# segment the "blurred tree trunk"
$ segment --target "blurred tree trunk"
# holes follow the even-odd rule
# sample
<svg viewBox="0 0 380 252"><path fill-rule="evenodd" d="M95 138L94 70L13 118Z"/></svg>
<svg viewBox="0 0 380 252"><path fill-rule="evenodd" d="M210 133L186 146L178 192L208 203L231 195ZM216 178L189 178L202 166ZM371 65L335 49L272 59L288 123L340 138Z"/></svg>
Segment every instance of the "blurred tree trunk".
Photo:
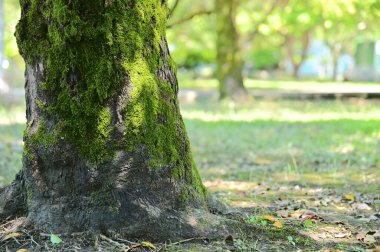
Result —
<svg viewBox="0 0 380 252"><path fill-rule="evenodd" d="M0 78L4 77L3 76L3 69L2 65L5 57L4 56L4 11L3 0L0 0Z"/></svg>
<svg viewBox="0 0 380 252"><path fill-rule="evenodd" d="M115 1L47 0L21 1L22 14L16 34L20 51L26 63L26 82L27 126L24 136L23 170L11 186L1 191L0 204L0 216L27 214L28 222L39 228L60 233L91 230L97 232L115 230L133 237L142 237L158 240L195 236L197 227L188 222L188 214L193 208L207 212L206 192L193 161L185 128L180 113L177 98L178 87L174 63L170 57L165 36L166 21L168 10L166 1L158 0Z"/></svg>
<svg viewBox="0 0 380 252"><path fill-rule="evenodd" d="M219 83L220 99L229 98L236 100L247 99L248 94L244 86L242 73L243 69L243 58L240 46L238 32L236 26L236 13L238 4L238 0L216 0L215 10L217 18L217 76Z"/></svg>
<svg viewBox="0 0 380 252"><path fill-rule="evenodd" d="M286 39L285 45L289 60L290 60L293 68L292 73L292 77L296 79L300 79L300 68L307 58L310 45L311 41L311 30L308 30L298 41L298 38L293 37L290 35L286 35L285 37L285 41Z"/></svg>
<svg viewBox="0 0 380 252"><path fill-rule="evenodd" d="M340 53L340 48L336 48L338 47L336 46L335 45L332 51L333 65L333 69L332 80L334 81L338 81L339 74L338 70L339 64L339 59L341 52Z"/></svg>

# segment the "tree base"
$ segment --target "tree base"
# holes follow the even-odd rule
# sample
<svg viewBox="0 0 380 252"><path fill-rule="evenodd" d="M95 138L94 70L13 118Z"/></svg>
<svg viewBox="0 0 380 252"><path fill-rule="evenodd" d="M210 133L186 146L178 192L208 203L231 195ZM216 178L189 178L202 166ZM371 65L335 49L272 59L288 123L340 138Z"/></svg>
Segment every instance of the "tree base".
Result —
<svg viewBox="0 0 380 252"><path fill-rule="evenodd" d="M71 233L85 231L95 234L102 234L117 233L122 237L127 237L130 239L145 239L155 242L172 241L177 241L190 238L201 237L206 237L209 239L214 239L222 237L235 232L237 226L241 225L239 219L242 219L242 215L238 212L221 202L215 197L211 195L207 195L207 207L199 208L188 208L181 210L176 210L160 209L145 203L142 201L137 204L138 208L116 212L112 212L112 209L103 207L91 207L82 204L82 208L70 208L68 204L56 205L41 205L38 211L28 211L26 191L23 180L23 173L20 172L13 183L0 192L0 219L3 223L5 220L23 216L27 217L24 222L24 225L32 227L36 229L45 230L55 233Z"/></svg>
<svg viewBox="0 0 380 252"><path fill-rule="evenodd" d="M24 175L23 170L17 174L15 179L12 184L4 188L0 189L0 221L3 221L8 218L13 218L19 216L25 216L27 212L26 195L25 185L24 180Z"/></svg>

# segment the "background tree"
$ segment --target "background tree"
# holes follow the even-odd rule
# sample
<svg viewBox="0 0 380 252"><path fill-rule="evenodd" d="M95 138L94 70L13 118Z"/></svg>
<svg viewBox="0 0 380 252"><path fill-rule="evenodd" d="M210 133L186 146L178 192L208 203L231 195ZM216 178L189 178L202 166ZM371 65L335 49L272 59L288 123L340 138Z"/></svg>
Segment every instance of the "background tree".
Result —
<svg viewBox="0 0 380 252"><path fill-rule="evenodd" d="M227 98L227 97L236 100L243 98L248 95L244 86L242 73L243 69L243 59L242 52L240 48L239 34L236 25L236 21L237 9L239 0L216 0L215 4L217 41L217 76L219 83L219 87L220 99Z"/></svg>
<svg viewBox="0 0 380 252"><path fill-rule="evenodd" d="M366 1L358 1L352 0L350 1L335 2L333 1L322 1L321 4L323 22L320 26L322 33L322 38L331 51L332 61L332 78L335 82L340 80L338 73L338 65L339 59L343 52L349 52L352 56L354 53L357 40L376 40L378 35L376 31L378 29L373 29L373 20L379 16L378 11L379 7L376 7L376 2Z"/></svg>
<svg viewBox="0 0 380 252"><path fill-rule="evenodd" d="M215 0L215 9L211 11L212 8L204 3L195 4L194 10L189 13L190 5L180 1L174 1L172 5L176 7L175 15L181 13L180 17L172 17L169 27L173 29L169 34L169 36L175 45L174 55L180 59L186 56L186 61L180 65L188 68L192 68L198 63L210 63L215 60L217 67L216 74L219 84L219 92L220 98L231 98L237 100L248 95L244 86L243 70L245 62L245 58L242 52L242 47L246 48L246 44L251 44L252 39L259 33L259 26L266 21L275 8L281 5L285 5L287 1L281 0L275 0L265 5L265 11L262 10L263 5L255 3L253 8L249 8L249 11L245 8L247 4L245 1L235 0ZM238 22L239 16L244 16L247 12L256 13L250 21L245 23L243 30L249 30L244 33L244 39L240 41L241 23ZM206 22L194 18L206 14L211 14L213 11L216 17L213 21L208 16ZM184 34L184 39L183 43L178 43L179 34ZM216 38L210 37L213 27L216 31ZM211 38L217 41L214 46L210 44ZM198 29L196 32L188 33L188 29ZM194 42L198 42L195 51L189 48L194 47ZM197 23L192 25L185 23L190 20ZM198 36L205 33L205 29L210 32L205 36ZM179 25L186 26L186 29L179 27ZM212 51L216 50L216 56Z"/></svg>
<svg viewBox="0 0 380 252"><path fill-rule="evenodd" d="M272 29L276 32L280 33L283 37L283 41L281 45L285 56L284 59L287 59L290 63L292 67L292 77L298 80L300 68L307 58L308 54L308 51L313 40L316 27L322 22L320 7L316 1L305 1L303 2L295 0L290 0L287 5L283 10L279 10L276 14L278 17L278 22L276 22L272 25Z"/></svg>
<svg viewBox="0 0 380 252"><path fill-rule="evenodd" d="M207 218L211 203L193 161L186 132L179 110L177 99L178 88L174 64L170 57L165 37L166 21L168 10L166 1L156 0L117 1L72 1L56 0L50 1L34 0L20 2L22 11L16 34L20 51L26 63L26 85L27 125L24 136L23 169L12 185L1 192L0 203L0 216L27 214L29 223L49 231L62 233L88 230L95 231L115 230L133 237L146 237L157 240L193 236L208 225L200 227L188 221L189 216L197 220L195 213L202 212L202 218Z"/></svg>

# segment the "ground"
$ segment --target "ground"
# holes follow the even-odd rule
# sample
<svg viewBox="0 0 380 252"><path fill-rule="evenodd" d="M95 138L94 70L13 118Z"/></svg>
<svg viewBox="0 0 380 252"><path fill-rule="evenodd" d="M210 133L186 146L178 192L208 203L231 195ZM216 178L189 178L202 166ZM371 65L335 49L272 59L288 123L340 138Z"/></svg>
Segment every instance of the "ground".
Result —
<svg viewBox="0 0 380 252"><path fill-rule="evenodd" d="M190 139L194 157L206 187L220 198L245 213L244 222L252 228L252 233L244 231L238 232L231 238L210 241L202 238L175 243L153 244L161 251L224 251L228 250L247 251L359 251L371 251L380 244L380 101L356 98L340 100L278 100L256 99L250 104L242 106L227 102L221 103L208 99L192 103L182 102L182 112ZM18 222L5 222L0 227L0 252L7 246L14 249L35 247L39 245L50 251L58 251L69 247L74 251L81 251L85 247L97 245L99 251L125 251L135 245L135 250L149 251L154 249L149 244L139 241L129 242L115 234L105 236L89 237L85 234L78 234L74 237L58 233L63 242L53 245L49 230L12 229ZM21 168L22 134L24 127L24 109L22 105L14 104L0 107L0 186L4 186L12 180L16 172ZM5 235L17 233L14 238Z"/></svg>

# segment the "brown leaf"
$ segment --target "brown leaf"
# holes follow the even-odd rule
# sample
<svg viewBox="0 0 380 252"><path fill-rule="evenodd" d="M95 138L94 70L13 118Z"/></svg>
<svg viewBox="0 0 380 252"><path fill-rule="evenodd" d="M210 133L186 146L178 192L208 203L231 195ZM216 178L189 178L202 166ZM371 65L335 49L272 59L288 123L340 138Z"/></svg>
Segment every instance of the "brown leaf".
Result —
<svg viewBox="0 0 380 252"><path fill-rule="evenodd" d="M356 235L356 239L360 241L363 241L366 236L367 232L361 232Z"/></svg>
<svg viewBox="0 0 380 252"><path fill-rule="evenodd" d="M234 246L234 240L232 236L233 235L227 235L229 236L225 237L224 242L225 240L226 245L230 246Z"/></svg>
<svg viewBox="0 0 380 252"><path fill-rule="evenodd" d="M373 209L368 205L365 203L354 203L353 205L352 203L352 207L355 209L360 210L364 210L368 211Z"/></svg>
<svg viewBox="0 0 380 252"><path fill-rule="evenodd" d="M322 220L324 219L320 217L315 214L316 213L311 212L308 212L304 213L299 217L303 220Z"/></svg>
<svg viewBox="0 0 380 252"><path fill-rule="evenodd" d="M334 234L334 237L337 238L346 238L351 236L351 232L349 231L345 231L347 232L343 232Z"/></svg>

